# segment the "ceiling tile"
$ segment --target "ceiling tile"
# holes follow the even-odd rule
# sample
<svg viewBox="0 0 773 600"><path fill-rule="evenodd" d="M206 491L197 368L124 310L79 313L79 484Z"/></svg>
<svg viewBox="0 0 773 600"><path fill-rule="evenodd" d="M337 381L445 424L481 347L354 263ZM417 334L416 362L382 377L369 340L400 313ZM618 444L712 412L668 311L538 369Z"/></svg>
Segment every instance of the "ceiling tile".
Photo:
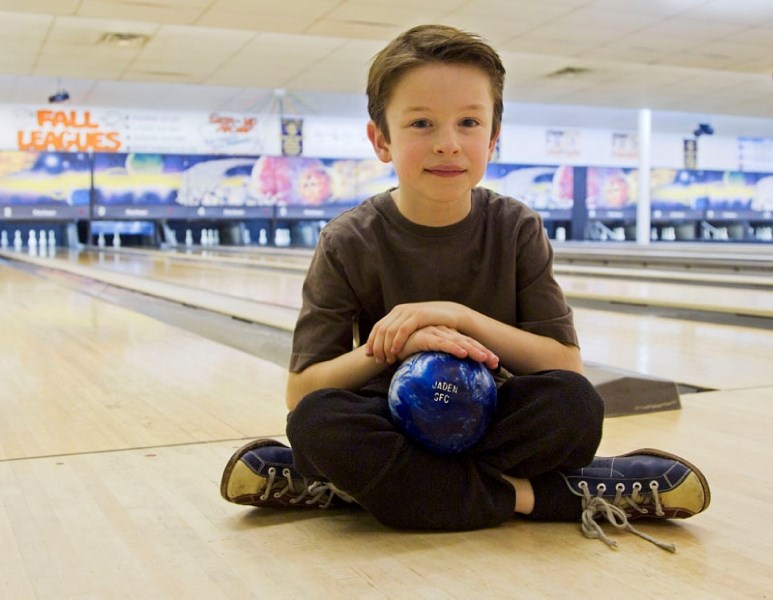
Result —
<svg viewBox="0 0 773 600"><path fill-rule="evenodd" d="M350 40L344 42L339 46L331 51L327 56L327 59L331 60L348 61L358 63L369 63L376 54L382 49L384 45L382 41L366 40Z"/></svg>
<svg viewBox="0 0 773 600"><path fill-rule="evenodd" d="M17 55L5 53L0 55L0 71L7 75L27 75L31 74L35 63L35 55Z"/></svg>
<svg viewBox="0 0 773 600"><path fill-rule="evenodd" d="M82 78L85 69L91 78L95 79L108 78L116 78L120 77L122 70L122 66L118 65L114 66L112 65L90 66L84 69L83 63L79 60L69 60L64 58L60 60L54 60L38 61L32 69L31 74L38 76L47 76L58 79L63 78Z"/></svg>
<svg viewBox="0 0 773 600"><path fill-rule="evenodd" d="M195 22L201 15L206 4L205 0L192 0L188 2L177 3L156 1L150 2L142 0L122 0L114 2L106 0L82 0L77 14L82 17L89 17L133 20L149 22L176 24L190 24Z"/></svg>
<svg viewBox="0 0 773 600"><path fill-rule="evenodd" d="M726 36L721 37L721 41L725 43L754 44L766 50L771 55L773 55L773 24L770 26L765 26L745 28L739 32Z"/></svg>
<svg viewBox="0 0 773 600"><path fill-rule="evenodd" d="M95 46L104 33L134 33L151 36L158 28L158 24L112 19L86 19L78 17L56 17L45 41L47 43L81 45L86 48Z"/></svg>
<svg viewBox="0 0 773 600"><path fill-rule="evenodd" d="M672 36L685 39L689 39L695 42L701 41L708 42L727 36L739 33L745 28L741 25L724 22L701 19L681 17L672 18L649 27L642 28L639 32L644 35L655 34Z"/></svg>
<svg viewBox="0 0 773 600"><path fill-rule="evenodd" d="M512 51L563 56L568 59L564 62L571 63L573 58L592 48L598 46L597 42L590 40L567 39L559 37L547 39L535 38L525 35L508 41L500 46L505 50Z"/></svg>
<svg viewBox="0 0 773 600"><path fill-rule="evenodd" d="M0 11L36 13L40 13L48 15L63 15L74 14L82 0L0 0Z"/></svg>
<svg viewBox="0 0 773 600"><path fill-rule="evenodd" d="M51 26L54 21L54 17L45 15L36 15L17 13L0 12L0 37L4 42L19 41L24 43L29 42L38 44L44 41Z"/></svg>
<svg viewBox="0 0 773 600"><path fill-rule="evenodd" d="M588 7L599 10L605 10L625 13L653 15L663 18L681 14L689 10L706 3L707 0L596 0Z"/></svg>
<svg viewBox="0 0 773 600"><path fill-rule="evenodd" d="M340 4L340 0L284 0L280 2L276 0L217 0L205 3L209 6L208 12L237 12L245 14L258 14L306 18L318 18L323 16Z"/></svg>
<svg viewBox="0 0 773 600"><path fill-rule="evenodd" d="M403 27L386 24L380 25L368 23L345 22L329 20L326 19L317 21L306 30L306 33L317 36L331 36L343 38L368 39L377 39L385 42L395 37L403 31Z"/></svg>
<svg viewBox="0 0 773 600"><path fill-rule="evenodd" d="M201 26L231 29L245 29L255 31L261 31L291 33L302 33L316 20L311 17L306 18L294 16L259 13L246 13L234 11L208 11L199 18L196 24Z"/></svg>
<svg viewBox="0 0 773 600"><path fill-rule="evenodd" d="M647 27L662 21L662 16L645 13L626 12L618 10L590 8L579 8L550 21L549 26L562 30L577 29L584 30L590 28L595 30L604 29L610 29L613 33L622 34Z"/></svg>
<svg viewBox="0 0 773 600"><path fill-rule="evenodd" d="M443 0L441 3L436 0L349 0L346 4L358 4L366 6L397 7L401 8L434 11L440 9L445 12L453 10L468 3L464 0Z"/></svg>
<svg viewBox="0 0 773 600"><path fill-rule="evenodd" d="M364 3L345 0L338 6L326 14L323 19L328 21L367 25L371 23L381 26L393 27L403 30L413 25L436 22L447 10L443 8L442 3L435 2L423 7L412 6L397 6L392 2L376 2Z"/></svg>
<svg viewBox="0 0 773 600"><path fill-rule="evenodd" d="M264 66L253 69L243 70L219 69L205 78L202 82L209 85L222 86L244 86L271 89L283 86L297 71L277 69L269 66Z"/></svg>
<svg viewBox="0 0 773 600"><path fill-rule="evenodd" d="M688 18L706 19L722 23L740 24L753 26L770 19L773 8L769 0L710 0L694 7L682 15Z"/></svg>

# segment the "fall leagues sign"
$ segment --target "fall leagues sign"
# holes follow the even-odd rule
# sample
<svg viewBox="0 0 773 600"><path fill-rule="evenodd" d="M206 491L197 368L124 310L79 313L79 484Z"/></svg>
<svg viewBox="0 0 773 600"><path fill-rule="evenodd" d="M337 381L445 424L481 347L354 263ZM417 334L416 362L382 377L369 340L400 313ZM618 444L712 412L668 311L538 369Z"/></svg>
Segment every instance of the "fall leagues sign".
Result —
<svg viewBox="0 0 773 600"><path fill-rule="evenodd" d="M152 111L136 111L105 108L59 107L0 106L0 150L12 150L46 152L93 152L97 153L136 152L159 153L272 154L280 152L280 127L278 118L264 115L250 115L227 113Z"/></svg>
<svg viewBox="0 0 773 600"><path fill-rule="evenodd" d="M45 109L35 111L35 124L31 127L17 130L17 139L18 149L23 151L96 152L119 152L122 146L121 132L113 130L98 122L90 110L55 110Z"/></svg>

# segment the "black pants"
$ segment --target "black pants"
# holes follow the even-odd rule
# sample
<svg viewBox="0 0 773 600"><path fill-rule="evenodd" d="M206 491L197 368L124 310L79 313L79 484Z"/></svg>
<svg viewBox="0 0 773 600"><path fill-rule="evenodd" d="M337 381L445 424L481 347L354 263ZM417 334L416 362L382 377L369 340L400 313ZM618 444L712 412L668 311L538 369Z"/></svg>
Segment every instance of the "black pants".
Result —
<svg viewBox="0 0 773 600"><path fill-rule="evenodd" d="M590 464L600 443L604 409L602 400L587 379L573 372L554 370L533 375L512 377L499 388L497 415L485 437L467 453L453 456L441 456L428 452L398 432L392 424L386 398L379 395L364 395L336 389L323 389L306 396L288 418L287 433L293 449L295 467L304 477L325 478L352 496L379 521L392 527L453 530L474 529L496 525L514 515L514 489L500 474L528 479L561 468L577 468Z"/></svg>

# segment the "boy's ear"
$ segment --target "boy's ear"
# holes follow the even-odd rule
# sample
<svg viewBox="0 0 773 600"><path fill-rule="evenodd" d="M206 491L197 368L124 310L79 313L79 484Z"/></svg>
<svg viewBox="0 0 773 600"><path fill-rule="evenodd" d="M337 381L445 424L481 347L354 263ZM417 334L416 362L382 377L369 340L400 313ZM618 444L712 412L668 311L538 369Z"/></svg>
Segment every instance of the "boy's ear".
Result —
<svg viewBox="0 0 773 600"><path fill-rule="evenodd" d="M382 162L386 163L391 162L391 153L389 149L389 146L383 133L378 127L372 119L367 125L367 134L377 156Z"/></svg>
<svg viewBox="0 0 773 600"><path fill-rule="evenodd" d="M490 161L492 158L496 147L496 143L498 139L501 132L501 126L490 140L488 151L488 160Z"/></svg>

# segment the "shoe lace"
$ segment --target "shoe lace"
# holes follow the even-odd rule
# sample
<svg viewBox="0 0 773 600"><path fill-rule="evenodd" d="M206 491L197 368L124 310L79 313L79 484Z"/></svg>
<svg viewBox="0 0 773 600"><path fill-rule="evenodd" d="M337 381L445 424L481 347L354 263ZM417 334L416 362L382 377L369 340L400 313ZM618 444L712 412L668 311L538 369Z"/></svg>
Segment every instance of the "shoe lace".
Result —
<svg viewBox="0 0 773 600"><path fill-rule="evenodd" d="M350 503L354 502L353 498L337 488L332 483L315 480L310 482L305 479L293 479L291 470L286 467L282 469L281 476L277 478L277 471L276 467L269 467L268 472L268 479L263 493L259 499L266 500L272 495L277 499L289 494L295 496L288 501L293 504L303 503L310 506L315 504L322 508L328 508L336 497Z"/></svg>
<svg viewBox="0 0 773 600"><path fill-rule="evenodd" d="M290 501L293 503L297 503L307 496L310 497L303 502L308 505L318 504L322 508L328 508L335 498L339 498L348 503L353 503L354 499L344 492L335 487L332 483L323 481L313 481L306 486L301 495Z"/></svg>
<svg viewBox="0 0 773 600"><path fill-rule="evenodd" d="M260 499L265 501L273 494L273 498L280 498L289 492L293 494L301 492L296 492L296 486L297 480L293 480L290 469L286 468L282 469L282 477L277 480L277 469L274 467L270 467L267 472L269 477ZM283 487L279 487L283 484Z"/></svg>
<svg viewBox="0 0 773 600"><path fill-rule="evenodd" d="M647 513L648 511L637 503L632 496L623 497L624 486L620 484L616 485L616 494L614 500L610 502L602 497L607 487L601 483L597 487L597 495L592 496L587 482L581 481L577 484L583 494L583 509L581 527L584 536L591 539L599 539L612 548L617 547L617 542L608 537L604 532L600 524L596 521L597 517L603 517L615 528L628 531L646 540L667 551L676 552L676 545L663 542L652 536L640 531L631 525L625 512L619 505L623 501L639 513ZM655 513L660 516L664 515L659 499L657 489L657 482L653 482L649 485L656 508ZM639 496L642 488L641 484L635 483L633 487L634 494Z"/></svg>

